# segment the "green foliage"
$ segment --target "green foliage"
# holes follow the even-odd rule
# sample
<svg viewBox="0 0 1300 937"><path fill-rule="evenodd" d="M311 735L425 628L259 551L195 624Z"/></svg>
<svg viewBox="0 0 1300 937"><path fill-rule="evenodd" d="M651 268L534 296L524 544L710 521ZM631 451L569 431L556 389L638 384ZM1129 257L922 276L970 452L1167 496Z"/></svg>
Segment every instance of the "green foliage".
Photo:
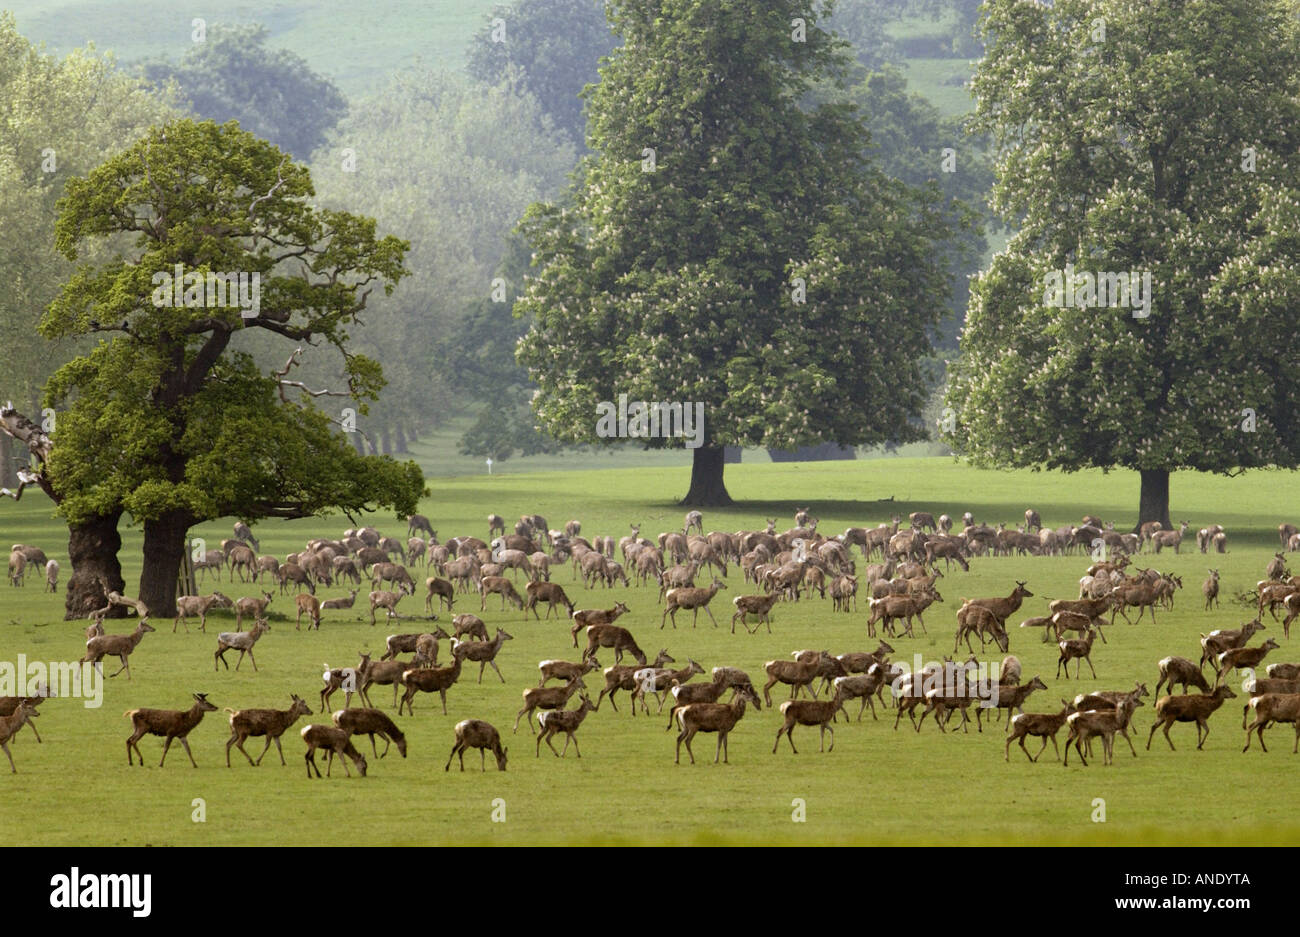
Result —
<svg viewBox="0 0 1300 937"><path fill-rule="evenodd" d="M326 345L340 354L349 394L361 410L385 382L379 364L348 349L349 331L377 286L388 294L404 274L405 243L394 237L376 238L374 220L313 207L310 175L275 148L230 123L223 126L184 120L156 128L82 179L69 180L56 230L59 249L74 261L85 243L122 232L134 236L132 245L105 263L79 265L40 325L46 337L103 333L113 336L57 371L46 389L49 405L65 405L50 466L51 478L64 499L60 509L70 521L123 506L139 521L177 512L193 521L231 514L243 517L292 516L381 505L410 508L424 487L417 467L359 456L321 411L296 403L297 395L231 346L240 333L258 329L305 345ZM187 271L256 274L261 278L260 309L242 310L230 297L221 305L160 305L172 292L156 282L179 265Z"/></svg>
<svg viewBox="0 0 1300 937"><path fill-rule="evenodd" d="M1290 378L1290 349L1300 322L1296 239L1300 179L1293 155L1300 144L1300 47L1285 3L1233 0L1193 5L1140 3L1127 0L1064 0L1050 7L999 0L988 4L983 26L989 45L975 79L978 129L992 134L999 152L992 208L1020 231L973 286L960 360L953 366L947 400L958 416L950 444L980 464L1076 469L1089 466L1230 472L1244 467L1300 464L1300 393ZM1131 308L1049 305L1048 276L1070 264L1075 271L1150 274L1153 295L1148 317Z"/></svg>
<svg viewBox="0 0 1300 937"><path fill-rule="evenodd" d="M392 297L377 298L365 325L353 330L354 348L381 362L390 385L362 427L405 426L411 435L428 429L449 414L497 397L504 385L524 384L523 370L513 363L514 341L523 328L509 314L511 303L492 303L493 277L503 276L509 297L518 291L527 255L503 267L507 234L530 201L557 193L574 161L574 148L552 126L531 96L506 84L487 88L452 74L414 70L400 73L382 93L364 101L337 130L314 168L323 204L337 206L363 205L388 229L411 241L410 280ZM343 149L355 149L355 172L345 169ZM311 378L328 382L332 377L324 372Z"/></svg>
<svg viewBox="0 0 1300 937"><path fill-rule="evenodd" d="M820 28L815 11L794 0L770 0L762 4L684 0L664 5L638 0L614 5L610 17L626 43L613 53L588 104L593 147L565 203L533 205L521 223L540 268L517 305L537 322L519 346L518 357L541 388L534 407L545 428L559 439L595 442L596 404L625 392L629 399L703 402L707 444L746 444L793 448L827 440L853 445L923 437L914 421L926 398L918 359L930 351L928 335L942 312L943 282L934 254L947 232L934 191L918 191L885 176L867 155L867 131L851 103L825 101L802 107L815 83L835 81L847 65L841 45ZM806 42L792 41L791 20L806 19ZM805 281L807 302L796 303L792 291L796 277Z"/></svg>
<svg viewBox="0 0 1300 937"><path fill-rule="evenodd" d="M313 71L302 57L286 49L267 49L268 29L260 24L236 25L211 25L203 42L196 42L176 65L164 60L143 63L144 77L161 86L173 81L197 117L221 124L237 119L243 128L303 160L308 158L347 111L347 101L330 79Z"/></svg>
<svg viewBox="0 0 1300 937"><path fill-rule="evenodd" d="M47 342L37 331L41 311L53 300L72 267L53 247L57 205L67 181L89 171L151 125L174 114L166 99L151 95L143 83L120 72L111 56L100 56L92 49L76 51L61 59L40 52L18 33L12 14L0 13L0 200L0 229L5 235L0 256L0 361L4 369L4 396L25 407L39 398L41 386L53 370L84 344L73 341Z"/></svg>
<svg viewBox="0 0 1300 937"><path fill-rule="evenodd" d="M603 0L514 0L512 4L495 6L469 44L466 70L476 79L493 85L519 77L523 88L535 97L546 114L580 147L584 142L586 123L580 96L585 86L598 81L598 66L602 58L612 51L617 41L606 19Z"/></svg>

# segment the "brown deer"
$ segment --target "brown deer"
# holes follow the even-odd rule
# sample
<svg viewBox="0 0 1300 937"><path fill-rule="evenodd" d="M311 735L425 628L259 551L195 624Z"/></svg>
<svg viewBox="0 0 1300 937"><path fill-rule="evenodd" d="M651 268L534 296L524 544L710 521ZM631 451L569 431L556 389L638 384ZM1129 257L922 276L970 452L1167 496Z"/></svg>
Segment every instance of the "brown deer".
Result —
<svg viewBox="0 0 1300 937"><path fill-rule="evenodd" d="M747 703L752 703L757 711L761 707L756 691L750 686L741 687L731 702L727 704L715 703L694 703L677 709L677 719L681 730L677 737L677 743L675 763L680 763L680 747L685 742L692 765L694 762L691 741L698 732L715 732L719 734L715 765L720 755L724 763L728 763L728 734L743 717Z"/></svg>
<svg viewBox="0 0 1300 937"><path fill-rule="evenodd" d="M164 765L166 755L173 740L179 738L193 766L197 768L186 737L202 720L204 713L217 711L217 707L208 701L205 694L194 694L195 704L187 711L158 710L141 708L125 711L124 716L131 719L134 731L126 742L129 765L133 763L132 751L141 757L140 767L144 765L143 756L138 747L138 740L146 734L161 736L165 739L160 767Z"/></svg>
<svg viewBox="0 0 1300 937"><path fill-rule="evenodd" d="M485 721L474 719L460 721L454 728L455 743L443 770L449 771L452 758L459 755L460 771L464 772L463 757L466 748L480 748L481 760L481 770L485 772L485 756L487 750L491 750L496 758L499 771L506 771L508 749L502 747L501 740L498 731L490 724Z"/></svg>
<svg viewBox="0 0 1300 937"><path fill-rule="evenodd" d="M291 694L292 705L289 710L257 709L235 710L227 708L232 734L226 745L227 766L231 767L230 752L232 745L237 746L253 766L258 766L274 740L282 761L282 766L286 765L280 741L280 736L301 716L311 716L310 706L295 694ZM265 747L255 762L244 748L244 742L249 736L266 738Z"/></svg>
<svg viewBox="0 0 1300 937"><path fill-rule="evenodd" d="M541 741L545 741L558 758L567 753L568 744L572 741L578 758L581 757L575 734L589 712L595 711L596 707L585 693L581 697L581 705L575 710L555 709L539 713L537 718L541 731L538 735L535 755L539 757ZM566 741L563 753L555 752L551 738L560 731L566 732Z"/></svg>

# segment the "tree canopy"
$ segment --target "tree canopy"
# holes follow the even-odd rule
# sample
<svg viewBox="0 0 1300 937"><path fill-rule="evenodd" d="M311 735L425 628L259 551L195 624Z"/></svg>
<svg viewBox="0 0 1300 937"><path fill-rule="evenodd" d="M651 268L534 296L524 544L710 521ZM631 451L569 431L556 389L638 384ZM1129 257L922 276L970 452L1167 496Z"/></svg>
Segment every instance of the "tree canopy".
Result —
<svg viewBox="0 0 1300 937"><path fill-rule="evenodd" d="M144 76L161 86L174 81L182 98L188 101L195 115L219 124L237 119L245 130L265 139L301 160L308 159L330 130L347 113L347 101L332 81L312 70L304 59L289 50L268 48L269 31L261 24L236 25L212 24L178 63L152 61L142 64Z"/></svg>
<svg viewBox="0 0 1300 937"><path fill-rule="evenodd" d="M869 134L852 102L809 100L815 83L840 79L848 63L843 44L821 28L819 8L796 0L629 0L610 4L610 19L624 43L613 52L588 100L589 139L596 153L585 159L565 201L532 206L520 226L535 250L537 269L519 305L536 323L519 345L518 358L541 389L533 405L542 424L559 439L598 440L597 405L619 399L703 404L706 423L687 503L726 503L721 450L726 444L792 448L825 441L854 445L925 437L917 418L925 395L919 360L930 352L930 333L941 314L945 288L935 252L948 233L935 190L916 190L883 174L868 153ZM682 445L680 438L645 442Z"/></svg>
<svg viewBox="0 0 1300 937"><path fill-rule="evenodd" d="M1139 521L1168 521L1168 475L1178 469L1224 472L1269 465L1295 467L1300 460L1299 392L1290 378L1290 346L1300 320L1297 244L1300 47L1287 3L1246 0L1156 4L1124 0L1062 0L1050 6L991 0L981 22L988 50L976 73L977 127L992 134L998 151L992 208L1019 231L975 284L947 399L955 414L945 437L976 464L1065 469L1124 466L1143 473Z"/></svg>
<svg viewBox="0 0 1300 937"><path fill-rule="evenodd" d="M80 264L40 324L44 336L107 335L94 350L62 366L47 386L47 404L64 408L47 469L62 498L59 508L70 521L126 509L145 526L145 562L139 597L152 608L169 608L187 531L194 523L230 514L247 518L304 516L336 509L353 511L387 506L409 514L423 492L423 479L415 464L357 455L332 424L347 422L309 404L312 398L343 396L362 414L384 383L380 363L349 350L349 334L376 288L387 293L403 277L406 244L393 236L377 238L373 219L313 206L310 174L281 151L236 126L181 120L161 125L82 179L69 180L56 231L59 250L75 261L83 244L117 234L130 235L130 246L107 262ZM292 369L306 348L324 347L341 356L346 385L331 389L296 386ZM242 333L261 330L285 339L285 367L268 374L235 346ZM224 276L238 281L222 290Z"/></svg>
<svg viewBox="0 0 1300 937"><path fill-rule="evenodd" d="M470 75L490 85L517 79L576 146L584 144L586 124L581 96L585 86L598 80L597 68L602 57L613 49L617 40L606 19L603 0L514 0L512 4L495 6L469 44L466 67Z"/></svg>

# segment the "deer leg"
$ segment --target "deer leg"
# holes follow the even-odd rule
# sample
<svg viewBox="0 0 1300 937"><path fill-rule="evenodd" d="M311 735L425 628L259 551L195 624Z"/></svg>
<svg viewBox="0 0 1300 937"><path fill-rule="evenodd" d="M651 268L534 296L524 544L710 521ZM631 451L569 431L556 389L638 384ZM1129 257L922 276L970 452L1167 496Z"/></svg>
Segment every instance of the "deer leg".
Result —
<svg viewBox="0 0 1300 937"><path fill-rule="evenodd" d="M1094 679L1096 679L1095 669L1093 667L1090 660L1090 656L1080 659L1088 662ZM1079 666L1081 667L1081 663Z"/></svg>
<svg viewBox="0 0 1300 937"><path fill-rule="evenodd" d="M16 767L14 763L7 742L0 743L0 750L2 748L7 757L11 766L12 772L16 774Z"/></svg>
<svg viewBox="0 0 1300 937"><path fill-rule="evenodd" d="M197 769L197 765L193 758L187 739L181 736L180 740L187 755L190 759L193 766Z"/></svg>
<svg viewBox="0 0 1300 937"><path fill-rule="evenodd" d="M162 758L160 762L160 768L165 762L165 758L173 738L169 735L165 740Z"/></svg>

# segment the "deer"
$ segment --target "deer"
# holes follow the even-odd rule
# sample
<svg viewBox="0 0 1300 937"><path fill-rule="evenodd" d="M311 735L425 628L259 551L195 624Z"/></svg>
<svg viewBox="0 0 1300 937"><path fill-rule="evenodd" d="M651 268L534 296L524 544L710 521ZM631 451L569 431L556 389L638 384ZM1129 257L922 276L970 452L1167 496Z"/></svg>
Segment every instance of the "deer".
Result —
<svg viewBox="0 0 1300 937"><path fill-rule="evenodd" d="M486 625L480 617L467 613L463 613L455 616L452 621L453 627L453 638L462 639L467 635L481 641L486 641L490 640L487 632Z"/></svg>
<svg viewBox="0 0 1300 937"><path fill-rule="evenodd" d="M94 663L102 676L102 658L109 655L118 656L122 663L122 668L108 676L114 677L125 670L129 680L131 679L128 658L139 644L145 633L154 632L154 628L141 619L133 633L123 635L102 635L91 638L86 643L87 651L81 663Z"/></svg>
<svg viewBox="0 0 1300 937"><path fill-rule="evenodd" d="M1089 630L1083 639L1068 639L1057 642L1060 652L1056 677L1059 679L1061 675L1061 666L1064 665L1066 679L1069 679L1068 664L1071 659L1078 659L1079 663L1076 666L1076 678L1080 678L1082 661L1088 661L1094 680L1097 676L1090 659L1090 654L1097 631Z"/></svg>
<svg viewBox="0 0 1300 937"><path fill-rule="evenodd" d="M525 612L532 611L536 619L541 619L537 612L538 602L548 602L547 620L556 609L557 604L565 606L571 618L574 613L574 604L567 596L563 588L557 583L533 581L526 584L527 599L524 608Z"/></svg>
<svg viewBox="0 0 1300 937"><path fill-rule="evenodd" d="M419 653L429 659L432 663L437 664L437 641L452 637L440 627L436 627L432 632L397 634L389 635L386 640L386 652L380 657L380 661L393 660L401 653ZM420 639L427 636L433 640L431 653L425 654L420 651ZM426 648L430 643L426 641Z"/></svg>
<svg viewBox="0 0 1300 937"><path fill-rule="evenodd" d="M726 588L725 584L715 577L708 588L679 588L669 589L665 594L665 607L661 620L661 631L664 626L664 619L671 617L675 629L675 614L678 609L689 609L694 611L693 629L698 621L698 611L703 607L716 628L717 623L708 606L718 590Z"/></svg>
<svg viewBox="0 0 1300 937"><path fill-rule="evenodd" d="M495 662L495 658L505 640L513 639L513 636L498 627L494 640L490 642L464 642L458 646L463 649L465 658L474 662L480 662L480 672L478 683L481 683L484 670L487 665L491 665L505 684L504 678Z"/></svg>
<svg viewBox="0 0 1300 937"><path fill-rule="evenodd" d="M614 711L618 711L613 697L620 688L631 692L636 690L635 674L647 666L643 662L636 665L614 665L604 670L605 687L598 696L597 703L598 707L608 693ZM660 650L653 664L649 666L657 670L668 663L675 663L675 659L670 656L666 648Z"/></svg>
<svg viewBox="0 0 1300 937"><path fill-rule="evenodd" d="M252 651L255 644L260 637L271 629L266 619L259 619L250 631L236 632L223 632L218 635L218 647L214 655L214 671L218 670L217 665L218 659L229 670L228 663L224 657L226 651L234 649L240 650L240 657L236 667L237 672L244 656L248 655L256 673L257 667Z"/></svg>
<svg viewBox="0 0 1300 937"><path fill-rule="evenodd" d="M262 592L263 598L249 597L242 597L235 602L236 618L235 626L238 630L242 624L242 619L246 614L257 620L265 617L267 608L272 600L272 592Z"/></svg>
<svg viewBox="0 0 1300 937"><path fill-rule="evenodd" d="M585 659L593 656L599 648L606 647L615 649L615 662L620 661L625 650L631 654L642 666L646 666L646 658L644 653L639 647L628 630L616 625L595 624L587 627L588 646L583 655Z"/></svg>
<svg viewBox="0 0 1300 937"><path fill-rule="evenodd" d="M382 607L386 612L386 618L390 621L395 618L400 618L395 611L397 603L407 594L403 591L394 592L390 591L370 591L369 600L372 628L376 623L375 610Z"/></svg>
<svg viewBox="0 0 1300 937"><path fill-rule="evenodd" d="M486 751L490 750L494 753L499 771L506 771L508 749L502 747L501 741L498 731L490 724L484 721L475 719L469 719L458 722L454 728L455 743L443 770L449 771L452 758L459 755L460 763L460 771L464 771L463 756L466 748L480 748L481 760L481 770L485 772L485 759Z"/></svg>
<svg viewBox="0 0 1300 937"><path fill-rule="evenodd" d="M1004 754L1004 761L1009 761L1009 748L1013 741L1017 741L1031 763L1036 763L1046 747L1048 740L1052 742L1058 761L1061 757L1060 750L1056 740L1056 735L1069 717L1075 710L1062 699L1063 709L1057 714L1024 713L1015 715L1010 721L1010 727ZM1024 742L1026 735L1042 738L1042 744L1036 756L1030 756Z"/></svg>
<svg viewBox="0 0 1300 937"><path fill-rule="evenodd" d="M187 711L159 710L142 708L125 711L124 716L131 719L134 731L126 743L129 765L134 764L132 751L141 758L140 766L144 766L144 760L137 741L146 734L161 736L165 739L160 769L165 762L166 755L174 739L179 739L193 766L197 768L186 737L201 721L205 713L217 711L217 707L207 700L206 694L193 694L195 704Z"/></svg>
<svg viewBox="0 0 1300 937"><path fill-rule="evenodd" d="M1259 666L1270 650L1280 647L1274 638L1269 638L1262 645L1255 647L1241 647L1228 650L1218 654L1218 681L1221 682L1226 679L1228 672L1232 670L1253 669Z"/></svg>
<svg viewBox="0 0 1300 937"><path fill-rule="evenodd" d="M735 626L738 619L750 634L755 633L759 624L767 623L768 633L771 634L770 621L770 611L780 597L779 593L774 592L766 595L754 595L736 596L732 600L736 610L731 623L731 633L735 634ZM754 628L750 630L746 620L746 616L751 614L756 615L758 619ZM844 610L848 611L846 602ZM834 586L831 592L834 596Z"/></svg>
<svg viewBox="0 0 1300 937"><path fill-rule="evenodd" d="M1155 553L1159 553L1163 547L1169 546L1174 548L1176 554L1179 553L1181 542L1189 526L1189 522L1181 521L1179 531L1154 531L1150 538Z"/></svg>
<svg viewBox="0 0 1300 937"><path fill-rule="evenodd" d="M354 736L363 734L368 735L372 745L372 752L377 759L385 757L391 744L395 744L402 757L407 757L406 737L390 718L380 710L372 708L359 708L355 710L347 708L332 712L331 719L335 726ZM375 735L385 739L386 746L384 754L377 753Z"/></svg>
<svg viewBox="0 0 1300 937"><path fill-rule="evenodd" d="M618 601L612 609L588 609L580 610L572 614L573 625L570 629L574 648L578 647L577 636L578 632L593 625L611 625L623 614L627 613L630 609L624 604Z"/></svg>
<svg viewBox="0 0 1300 937"><path fill-rule="evenodd" d="M1087 765L1082 745L1093 736L1101 736L1103 744L1103 764L1113 764L1114 735L1118 732L1125 731L1137 703L1130 697L1123 697L1113 711L1092 711L1076 712L1066 717L1070 729L1066 743L1064 764L1068 766L1070 742L1074 742L1076 752L1083 764Z"/></svg>
<svg viewBox="0 0 1300 937"><path fill-rule="evenodd" d="M542 660L538 665L541 675L538 686L544 686L549 679L556 678L567 681L576 676L580 676L599 670L600 666L599 661L593 657L580 662L571 662L559 660Z"/></svg>
<svg viewBox="0 0 1300 937"><path fill-rule="evenodd" d="M231 767L230 751L233 744L246 756L251 766L258 766L274 740L282 762L282 767L286 765L279 737L292 726L299 716L310 716L312 712L309 705L295 694L291 694L292 705L289 710L259 709L234 710L227 708L232 735L226 744L227 767ZM265 747L255 762L244 748L244 742L249 736L266 738Z"/></svg>
<svg viewBox="0 0 1300 937"><path fill-rule="evenodd" d="M537 719L542 731L537 735L535 756L540 756L540 745L544 739L557 757L564 757L571 740L578 758L581 757L575 734L589 712L595 711L596 707L584 692L581 696L581 705L575 710L555 709L539 713ZM566 740L563 753L555 752L551 738L560 731L566 732Z"/></svg>
<svg viewBox="0 0 1300 937"><path fill-rule="evenodd" d="M14 711L10 714L0 717L0 750L3 750L10 763L12 772L16 774L16 766L8 747L8 743L29 720L39 715L36 702L32 698L24 697L19 699Z"/></svg>
<svg viewBox="0 0 1300 937"><path fill-rule="evenodd" d="M785 734L793 753L798 754L793 742L793 728L796 724L810 726L819 726L821 737L821 751L825 751L825 732L831 731L831 752L834 745L834 730L831 723L841 708L845 698L842 691L838 687L830 700L817 701L813 700L789 700L781 703L779 709L785 721L777 731L772 753L776 754L780 737Z"/></svg>
<svg viewBox="0 0 1300 937"><path fill-rule="evenodd" d="M234 604L230 599L218 591L214 591L210 596L179 596L176 602L177 614L173 627L174 634L178 624L184 624L188 634L187 616L198 615L200 619L200 630L205 632L206 614L214 605L229 608Z"/></svg>
<svg viewBox="0 0 1300 937"><path fill-rule="evenodd" d="M1182 684L1184 694L1188 694L1190 686L1195 686L1204 693L1211 693L1211 688L1203 675L1203 671L1188 659L1175 656L1162 658L1158 663L1159 678L1155 692L1158 697L1162 686L1167 682L1171 694L1177 685Z"/></svg>
<svg viewBox="0 0 1300 937"><path fill-rule="evenodd" d="M305 757L308 779L315 770L315 776L318 780L321 776L314 759L314 753L319 748L327 749L328 755L326 777L330 776L334 755L338 755L349 778L351 774L344 756L352 759L362 777L366 776L367 766L365 759L352 744L350 732L335 727L316 724L304 726L300 734L307 746Z"/></svg>
<svg viewBox="0 0 1300 937"><path fill-rule="evenodd" d="M719 734L715 765L721 755L723 763L728 763L728 735L744 715L746 704L751 702L757 711L761 709L757 693L751 686L740 687L731 703L695 703L684 706L677 710L677 719L681 730L677 737L675 764L680 764L680 747L685 742L692 765L694 761L691 741L699 731L714 732Z"/></svg>
<svg viewBox="0 0 1300 937"><path fill-rule="evenodd" d="M636 702L640 701L644 712L648 715L648 707L645 702L645 696L649 693L653 693L660 698L657 713L661 713L665 697L661 695L672 686L686 683L694 674L703 674L704 670L696 661L688 659L688 666L678 670L664 669L656 667L639 668L633 672L632 713L635 717Z"/></svg>
<svg viewBox="0 0 1300 937"><path fill-rule="evenodd" d="M507 600L517 609L523 609L524 601L518 594L510 580L501 576L485 576L480 581L479 588L481 599L481 611L485 610L486 599L488 594L496 593L500 595L502 600L501 607L503 611Z"/></svg>
<svg viewBox="0 0 1300 937"><path fill-rule="evenodd" d="M824 651L819 655L805 653L802 658L794 661L776 660L765 663L765 670L769 678L763 690L765 703L771 708L770 688L779 682L792 686L791 699L797 698L799 688L806 688L813 698L817 698L813 684L819 674L821 663L821 658L829 656Z"/></svg>
<svg viewBox="0 0 1300 937"><path fill-rule="evenodd" d="M297 617L296 630L300 630L302 615L307 612L309 619L309 630L313 628L319 630L321 618L321 602L312 594L299 594L294 597L297 609Z"/></svg>
<svg viewBox="0 0 1300 937"><path fill-rule="evenodd" d="M360 652L360 662L356 668L331 669L327 663L323 664L325 668L322 678L325 684L320 693L322 713L326 711L330 697L339 689L345 690L345 706L350 706L350 700L353 693L358 691L359 682L363 680L371 665L369 653Z"/></svg>
<svg viewBox="0 0 1300 937"><path fill-rule="evenodd" d="M1263 736L1264 729L1275 723L1292 723L1296 731L1296 739L1292 754L1300 753L1300 694L1287 694L1266 693L1257 695L1252 695L1246 707L1247 711L1251 709L1255 710L1255 718L1249 726L1245 726L1246 742L1243 752L1249 751L1252 732L1257 732L1262 750L1267 751Z"/></svg>
<svg viewBox="0 0 1300 937"><path fill-rule="evenodd" d="M1210 577L1202 584L1202 591L1205 598L1205 610L1210 611L1212 604L1217 607L1219 603L1219 571L1215 569L1209 569Z"/></svg>
<svg viewBox="0 0 1300 937"><path fill-rule="evenodd" d="M431 613L433 600L436 595L439 600L439 608L444 601L449 612L453 609L455 587L449 580L436 577L428 577L426 581L427 594L425 602L427 611Z"/></svg>
<svg viewBox="0 0 1300 937"><path fill-rule="evenodd" d="M1164 734L1172 750L1176 750L1169 735L1169 730L1175 722L1188 722L1193 721L1197 722L1198 750L1203 750L1203 742L1209 736L1208 719L1226 700L1238 696L1229 687L1221 685L1216 687L1213 693L1177 696L1170 695L1163 697L1155 704L1155 718L1148 738L1147 751L1157 729L1163 726Z"/></svg>
<svg viewBox="0 0 1300 937"><path fill-rule="evenodd" d="M1259 631L1265 630L1265 626L1257 618L1236 629L1225 630L1217 629L1207 634L1202 634L1200 642L1203 650L1199 669L1204 670L1205 663L1209 661L1217 674L1219 669L1218 658L1223 651L1244 646L1251 636Z"/></svg>
<svg viewBox="0 0 1300 937"><path fill-rule="evenodd" d="M534 709L550 710L564 707L572 695L580 689L585 690L585 683L580 675L575 675L563 687L531 687L523 691L524 706L517 715L513 730L516 734L520 717L526 717L530 730L535 734L531 715Z"/></svg>
<svg viewBox="0 0 1300 937"><path fill-rule="evenodd" d="M439 692L442 704L443 715L447 715L446 706L446 691L459 679L463 659L466 653L466 644L453 642L452 649L453 664L447 667L426 669L408 669L401 674L401 682L407 688L398 709L399 716L404 705L407 709L409 714L413 716L413 698L417 692Z"/></svg>
<svg viewBox="0 0 1300 937"><path fill-rule="evenodd" d="M358 589L351 589L348 598L335 598L329 599L321 604L321 610L345 610L353 608L356 597L359 591ZM319 627L319 619L316 626Z"/></svg>

